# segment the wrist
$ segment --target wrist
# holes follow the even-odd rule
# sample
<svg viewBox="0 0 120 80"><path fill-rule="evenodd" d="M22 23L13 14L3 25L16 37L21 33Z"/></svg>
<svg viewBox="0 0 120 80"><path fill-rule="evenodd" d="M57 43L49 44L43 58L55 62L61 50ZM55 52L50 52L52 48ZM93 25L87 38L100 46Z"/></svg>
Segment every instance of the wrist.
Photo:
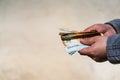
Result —
<svg viewBox="0 0 120 80"><path fill-rule="evenodd" d="M105 23L105 24L108 28L108 30L110 30L114 32L116 35L117 31L116 29L112 24L108 23Z"/></svg>

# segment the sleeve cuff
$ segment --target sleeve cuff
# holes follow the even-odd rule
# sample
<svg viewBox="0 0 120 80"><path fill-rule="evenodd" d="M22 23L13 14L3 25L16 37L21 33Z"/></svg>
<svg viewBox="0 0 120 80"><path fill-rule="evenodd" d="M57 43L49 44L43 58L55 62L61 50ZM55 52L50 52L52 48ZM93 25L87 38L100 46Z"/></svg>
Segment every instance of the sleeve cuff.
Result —
<svg viewBox="0 0 120 80"><path fill-rule="evenodd" d="M104 23L107 24L111 25L113 28L114 28L117 33L120 33L120 19L115 19L113 20L112 20L108 22Z"/></svg>
<svg viewBox="0 0 120 80"><path fill-rule="evenodd" d="M111 63L116 64L120 63L120 38L119 40L120 36L120 35L113 35L109 37L107 41L107 45L106 49L108 61Z"/></svg>

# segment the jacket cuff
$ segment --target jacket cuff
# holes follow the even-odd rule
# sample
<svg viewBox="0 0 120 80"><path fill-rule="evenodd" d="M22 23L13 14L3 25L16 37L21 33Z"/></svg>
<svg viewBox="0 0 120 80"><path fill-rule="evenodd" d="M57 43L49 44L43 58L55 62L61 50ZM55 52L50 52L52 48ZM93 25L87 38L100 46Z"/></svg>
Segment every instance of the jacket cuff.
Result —
<svg viewBox="0 0 120 80"><path fill-rule="evenodd" d="M111 25L113 28L114 28L117 33L120 33L120 19L115 19L113 20L112 20L108 22L104 23L107 24Z"/></svg>
<svg viewBox="0 0 120 80"><path fill-rule="evenodd" d="M113 35L109 37L107 41L106 54L107 52L107 58L109 62L115 64L120 63L120 38L119 40L120 36L120 35Z"/></svg>

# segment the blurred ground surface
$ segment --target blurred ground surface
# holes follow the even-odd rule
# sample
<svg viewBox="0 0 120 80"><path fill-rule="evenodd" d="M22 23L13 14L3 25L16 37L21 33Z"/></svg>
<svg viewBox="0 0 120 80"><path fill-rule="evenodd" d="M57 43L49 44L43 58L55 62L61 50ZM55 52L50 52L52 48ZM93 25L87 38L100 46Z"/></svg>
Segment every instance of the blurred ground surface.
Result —
<svg viewBox="0 0 120 80"><path fill-rule="evenodd" d="M110 20L117 18L119 18L120 14L120 1L118 0L0 0L0 80L119 80L120 78L119 73L120 75L120 65L113 65L108 62L102 63L97 63L93 61L89 58L88 57L80 56L77 52L75 55L71 56L66 53L61 43L60 38L58 34L59 32L59 28L67 28L76 30L81 31L87 27L93 24L98 23L103 23Z"/></svg>

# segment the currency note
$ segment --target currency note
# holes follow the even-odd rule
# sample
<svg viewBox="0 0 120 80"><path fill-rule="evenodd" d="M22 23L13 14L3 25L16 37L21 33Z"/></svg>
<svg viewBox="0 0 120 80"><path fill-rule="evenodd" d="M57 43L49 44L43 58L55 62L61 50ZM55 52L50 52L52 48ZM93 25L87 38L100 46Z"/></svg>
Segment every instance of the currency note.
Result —
<svg viewBox="0 0 120 80"><path fill-rule="evenodd" d="M101 33L96 32L98 31L84 32L80 32L73 30L75 31L70 30L72 31L67 31L63 30L66 32L60 32L59 34L61 37L61 39L65 47L66 52L70 54L71 55L75 54L75 53L84 48L88 47L90 46L85 45L81 43L80 44L80 39L83 38L87 38L99 35L101 35Z"/></svg>

